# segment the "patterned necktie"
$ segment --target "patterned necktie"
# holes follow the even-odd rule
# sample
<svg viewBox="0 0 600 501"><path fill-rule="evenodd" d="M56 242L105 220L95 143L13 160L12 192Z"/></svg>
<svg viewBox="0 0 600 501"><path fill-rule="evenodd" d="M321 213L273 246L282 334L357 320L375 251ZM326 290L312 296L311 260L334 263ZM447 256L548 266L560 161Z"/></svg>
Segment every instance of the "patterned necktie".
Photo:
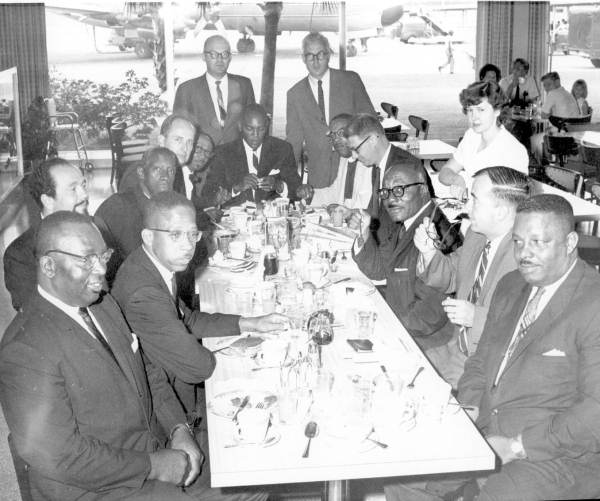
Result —
<svg viewBox="0 0 600 501"><path fill-rule="evenodd" d="M380 185L380 169L378 166L374 166L372 175L372 195L371 199L370 212L372 216L378 216L379 212L379 197L378 192Z"/></svg>
<svg viewBox="0 0 600 501"><path fill-rule="evenodd" d="M476 304L482 289L486 271L488 265L489 253L491 245L491 242L488 240L482 252L480 262L475 280L469 293L467 300L472 304ZM469 356L468 345L468 328L462 325L459 330L458 345L460 350L465 356Z"/></svg>
<svg viewBox="0 0 600 501"><path fill-rule="evenodd" d="M95 324L93 320L86 307L80 307L78 311L84 322L89 329L93 336L102 346L108 353L119 367L120 369L120 366L110 346Z"/></svg>
<svg viewBox="0 0 600 501"><path fill-rule="evenodd" d="M224 104L223 95L220 87L221 81L215 81L217 94L217 101L219 110L221 126L223 126L226 118L226 109Z"/></svg>
<svg viewBox="0 0 600 501"><path fill-rule="evenodd" d="M253 157L252 162L253 160L253 166L256 172L254 173L258 173L259 159L256 151L253 151Z"/></svg>
<svg viewBox="0 0 600 501"><path fill-rule="evenodd" d="M322 84L322 80L318 80L318 105L321 111L322 116L324 121L326 122L325 104L324 95Z"/></svg>
<svg viewBox="0 0 600 501"><path fill-rule="evenodd" d="M357 162L355 160L347 162L347 170L345 182L344 193L344 200L348 199L352 199L354 183L356 171L356 166Z"/></svg>
<svg viewBox="0 0 600 501"><path fill-rule="evenodd" d="M544 288L540 287L535 294L529 301L527 304L519 326L517 334L511 342L506 353L506 360L508 361L514 353L519 343L527 333L530 326L536 320L539 303L544 292Z"/></svg>

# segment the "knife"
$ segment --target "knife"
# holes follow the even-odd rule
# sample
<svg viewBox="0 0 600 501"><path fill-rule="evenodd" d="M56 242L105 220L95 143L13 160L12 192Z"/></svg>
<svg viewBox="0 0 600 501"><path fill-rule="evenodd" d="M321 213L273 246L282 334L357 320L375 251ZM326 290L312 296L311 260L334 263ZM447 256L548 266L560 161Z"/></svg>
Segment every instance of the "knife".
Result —
<svg viewBox="0 0 600 501"><path fill-rule="evenodd" d="M240 405L236 411L232 418L232 420L236 420L238 415L241 410L245 408L245 406L249 403L250 397L248 394L242 401Z"/></svg>

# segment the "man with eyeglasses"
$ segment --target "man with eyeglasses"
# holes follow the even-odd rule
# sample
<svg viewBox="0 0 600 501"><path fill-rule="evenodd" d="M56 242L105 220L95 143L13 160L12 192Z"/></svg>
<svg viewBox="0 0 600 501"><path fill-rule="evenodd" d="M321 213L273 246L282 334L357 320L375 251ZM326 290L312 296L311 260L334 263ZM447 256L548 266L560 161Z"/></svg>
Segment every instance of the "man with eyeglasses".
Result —
<svg viewBox="0 0 600 501"><path fill-rule="evenodd" d="M140 336L144 352L153 363L166 371L178 397L190 415L203 412L196 404L195 387L212 375L215 364L215 356L198 342L202 337L236 335L243 331L267 332L283 329L288 319L282 315L275 314L251 318L221 314L209 314L187 308L180 300L172 279L175 272L185 269L193 254L195 245L201 234L197 229L193 204L175 192L164 192L152 197L145 208L142 235L143 244L128 257L119 270L112 292L133 331Z"/></svg>
<svg viewBox="0 0 600 501"><path fill-rule="evenodd" d="M29 179L28 186L30 194L40 210L41 219L59 210L67 210L87 215L88 207L88 193L86 180L79 168L60 158L53 158L46 161L34 168ZM35 233L40 221L36 221L23 233L8 246L4 254L4 273L5 285L11 296L12 304L15 310L20 310L25 304L28 298L35 289L37 283L36 270L36 261L34 253Z"/></svg>
<svg viewBox="0 0 600 501"><path fill-rule="evenodd" d="M244 76L228 73L228 68L231 61L231 49L227 40L222 35L213 35L205 40L202 58L206 65L206 74L182 83L177 89L173 107L175 114L180 114L190 119L198 129L210 136L216 146L239 138L239 123L243 109L248 105L255 102L255 97L251 81Z"/></svg>
<svg viewBox="0 0 600 501"><path fill-rule="evenodd" d="M427 183L427 175L419 160L413 157L390 166L385 174L382 188L377 192L392 223L381 228L380 237L378 242L370 229L371 216L368 211L362 210L356 213L360 234L353 246L353 257L363 273L373 280L386 280L385 299L407 330L424 350L449 342L453 329L442 306L445 294L427 285L415 275L419 253L413 242L414 232L426 216L432 218L436 227L441 229L448 249L454 249L463 242L457 225L451 226L442 212L437 210L431 199Z"/></svg>
<svg viewBox="0 0 600 501"><path fill-rule="evenodd" d="M0 400L17 454L27 463L28 494L33 500L72 501L79 499L195 500L218 499L219 494L197 480L204 457L186 422L186 417L163 371L149 363L140 350L138 339L131 331L114 299L109 294L101 296L109 250L91 218L74 212L60 211L47 216L40 224L36 240L38 286L31 298L31 307L17 315L4 334L0 348ZM229 498L265 500L266 493Z"/></svg>
<svg viewBox="0 0 600 501"><path fill-rule="evenodd" d="M308 183L316 189L330 186L336 178L338 169L339 157L332 149L326 134L330 120L341 113L355 114L360 113L369 113L375 116L375 111L361 79L357 73L329 68L329 62L332 51L327 38L321 34L313 32L307 35L302 42L302 58L309 74L287 91L286 138L293 146L295 157L298 162L303 153L308 157Z"/></svg>
<svg viewBox="0 0 600 501"><path fill-rule="evenodd" d="M141 244L141 236L143 213L144 208L149 198L159 192L172 190L174 178L178 162L177 156L169 149L162 147L155 147L145 152L141 162L137 169L138 182L132 190L113 194L100 205L94 216L97 224L107 244L115 250L108 265L106 277L110 286L119 267L126 257Z"/></svg>
<svg viewBox="0 0 600 501"><path fill-rule="evenodd" d="M428 358L446 380L456 388L467 357L475 352L485 323L493 294L497 284L503 276L518 267L513 252L512 231L518 204L529 197L528 176L508 167L499 166L482 169L475 174L467 209L471 223L461 247L450 254L444 254L435 248L435 230L429 218L425 218L414 234L414 243L420 253L418 268L419 275L428 285L455 297L445 299L443 306L454 328L453 337L447 344L427 351Z"/></svg>

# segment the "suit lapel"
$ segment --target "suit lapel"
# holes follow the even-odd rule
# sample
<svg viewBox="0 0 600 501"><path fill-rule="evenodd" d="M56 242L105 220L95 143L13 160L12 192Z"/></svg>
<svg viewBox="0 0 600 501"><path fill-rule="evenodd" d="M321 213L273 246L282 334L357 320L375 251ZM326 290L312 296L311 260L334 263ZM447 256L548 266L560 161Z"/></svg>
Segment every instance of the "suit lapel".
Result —
<svg viewBox="0 0 600 501"><path fill-rule="evenodd" d="M346 96L339 91L343 88L339 82L341 76L339 71L330 68L329 71L329 116L330 121L336 114L334 110L343 109L349 105L344 99Z"/></svg>
<svg viewBox="0 0 600 501"><path fill-rule="evenodd" d="M511 258L510 254L512 253L512 235L510 231L502 240L500 243L492 261L489 266L479 297L482 298L486 297L491 292L490 290L491 284L497 284L496 276L506 270L503 265L503 260ZM483 244L478 254L481 254L484 245Z"/></svg>
<svg viewBox="0 0 600 501"><path fill-rule="evenodd" d="M271 155L272 143L267 135L262 144L261 153L259 161L259 165L257 171L258 177L263 177L268 175L271 168L270 153Z"/></svg>
<svg viewBox="0 0 600 501"><path fill-rule="evenodd" d="M311 88L309 80L307 75L303 81L302 87L305 95L303 101L307 108L307 111L314 116L317 121L322 122L323 118L317 102ZM331 81L330 83L330 90L331 88Z"/></svg>
<svg viewBox="0 0 600 501"><path fill-rule="evenodd" d="M457 299L467 299L474 282L476 270L482 250L485 246L486 241L485 237L479 238L479 234L474 233L471 229L469 229L462 248L463 255L460 260L467 264L464 279L461 279L456 295ZM466 242L470 242L469 246ZM463 270L460 268L459 272ZM479 295L482 297L483 293Z"/></svg>
<svg viewBox="0 0 600 501"><path fill-rule="evenodd" d="M423 218L430 215L432 209L431 205L432 203L430 200L425 207L420 215L413 221L409 227L406 227L404 232L400 235L398 235L398 241L394 251L394 260L400 255L405 252L406 247L413 244L414 233L416 229L422 222Z"/></svg>
<svg viewBox="0 0 600 501"><path fill-rule="evenodd" d="M241 111L242 110L234 110L232 105L236 104L241 107L242 98L241 91L241 86L238 80L230 74L228 72L228 91L226 117L224 128L226 128L233 124L237 124L237 118L235 121L233 117L238 117Z"/></svg>
<svg viewBox="0 0 600 501"><path fill-rule="evenodd" d="M207 122L211 124L215 123L219 123L215 110L214 105L208 84L206 74L205 74L200 77L200 96L207 96L208 104L208 113Z"/></svg>
<svg viewBox="0 0 600 501"><path fill-rule="evenodd" d="M163 290L168 296L173 307L177 310L178 307L168 287L155 265L151 261L142 247L140 247L134 252L139 252L140 258L139 262L149 273L160 286Z"/></svg>

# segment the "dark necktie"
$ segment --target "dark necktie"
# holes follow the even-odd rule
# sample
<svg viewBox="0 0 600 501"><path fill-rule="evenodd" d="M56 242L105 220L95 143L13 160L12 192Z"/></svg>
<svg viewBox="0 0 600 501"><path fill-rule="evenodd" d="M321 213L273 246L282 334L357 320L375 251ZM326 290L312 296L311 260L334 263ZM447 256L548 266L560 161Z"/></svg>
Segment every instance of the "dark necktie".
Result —
<svg viewBox="0 0 600 501"><path fill-rule="evenodd" d="M258 156L256 151L253 151L253 159L252 159L254 170L255 168L256 173L258 172L259 160Z"/></svg>
<svg viewBox="0 0 600 501"><path fill-rule="evenodd" d="M357 163L355 159L354 161L348 161L344 192L344 199L352 199L354 183L356 171L356 165Z"/></svg>
<svg viewBox="0 0 600 501"><path fill-rule="evenodd" d="M321 111L322 116L324 121L326 122L325 104L324 95L322 84L322 80L318 80L318 105Z"/></svg>
<svg viewBox="0 0 600 501"><path fill-rule="evenodd" d="M490 247L492 243L488 240L482 252L479 266L475 279L468 296L466 300L473 304L476 304L482 289L483 282L488 264ZM458 344L461 351L465 356L469 356L468 345L468 328L465 326L460 326L459 333Z"/></svg>
<svg viewBox="0 0 600 501"><path fill-rule="evenodd" d="M517 85L515 89L515 94L514 101L519 101L520 97L519 98L520 90L519 84L517 81Z"/></svg>
<svg viewBox="0 0 600 501"><path fill-rule="evenodd" d="M94 337L110 355L120 369L120 366L110 346L95 324L91 316L88 311L86 307L80 307L78 311L79 314Z"/></svg>
<svg viewBox="0 0 600 501"><path fill-rule="evenodd" d="M178 298L178 289L176 275L177 274L173 273L171 279L171 286L172 296L177 310L178 318L182 319L182 315L179 307Z"/></svg>
<svg viewBox="0 0 600 501"><path fill-rule="evenodd" d="M226 111L223 98L223 95L220 87L221 81L215 81L217 94L217 101L219 110L220 118L221 125L223 126L226 118Z"/></svg>
<svg viewBox="0 0 600 501"><path fill-rule="evenodd" d="M372 195L371 199L370 212L372 216L377 216L379 213L379 197L378 192L380 185L380 168L374 165L372 175Z"/></svg>

